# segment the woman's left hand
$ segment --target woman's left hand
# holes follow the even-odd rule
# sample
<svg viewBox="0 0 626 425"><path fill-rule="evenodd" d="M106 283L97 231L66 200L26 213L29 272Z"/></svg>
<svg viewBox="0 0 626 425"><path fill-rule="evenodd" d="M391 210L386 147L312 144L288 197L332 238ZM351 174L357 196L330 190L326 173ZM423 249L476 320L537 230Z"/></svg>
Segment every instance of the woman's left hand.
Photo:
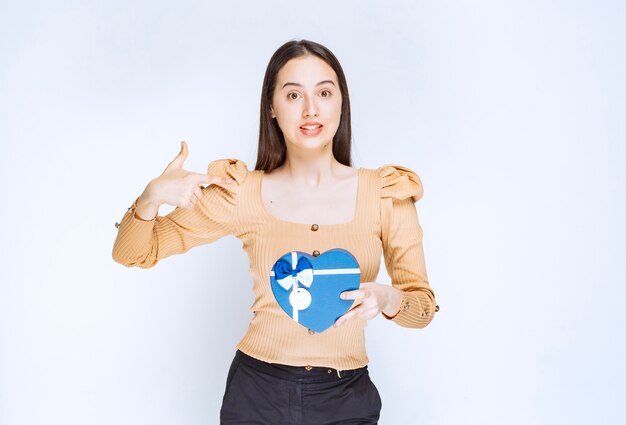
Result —
<svg viewBox="0 0 626 425"><path fill-rule="evenodd" d="M355 318L365 320L369 320L373 318L382 311L389 316L394 316L399 309L402 299L402 291L390 285L376 283L374 282L361 283L359 290L341 292L340 298L346 300L356 300L362 302L356 307L355 307L342 316L335 322L334 326L338 327L347 321Z"/></svg>

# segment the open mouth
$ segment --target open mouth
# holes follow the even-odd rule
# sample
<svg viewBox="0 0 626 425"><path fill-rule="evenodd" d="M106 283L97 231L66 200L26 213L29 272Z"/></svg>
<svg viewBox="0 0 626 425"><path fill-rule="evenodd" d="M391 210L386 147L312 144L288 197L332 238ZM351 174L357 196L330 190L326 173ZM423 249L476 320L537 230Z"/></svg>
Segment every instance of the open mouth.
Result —
<svg viewBox="0 0 626 425"><path fill-rule="evenodd" d="M300 128L307 131L314 131L322 127L322 125L320 124L318 125L311 125L301 126Z"/></svg>
<svg viewBox="0 0 626 425"><path fill-rule="evenodd" d="M318 135L321 134L322 129L323 125L319 124L305 124L307 125L300 126L300 131L304 136L308 136L313 137Z"/></svg>

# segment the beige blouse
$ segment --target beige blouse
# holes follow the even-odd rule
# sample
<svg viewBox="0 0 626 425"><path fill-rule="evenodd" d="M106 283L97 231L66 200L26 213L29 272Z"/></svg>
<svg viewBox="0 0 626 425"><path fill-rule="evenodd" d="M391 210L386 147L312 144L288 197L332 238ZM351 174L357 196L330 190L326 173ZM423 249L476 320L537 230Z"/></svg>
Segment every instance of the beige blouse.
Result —
<svg viewBox="0 0 626 425"><path fill-rule="evenodd" d="M112 254L115 261L124 265L146 268L153 267L158 261L171 255L183 253L196 246L212 242L227 235L233 235L242 241L244 251L248 254L255 298L251 308L253 315L247 331L237 348L249 355L267 362L299 366L324 366L342 370L358 368L368 364L364 335L366 321L357 319L348 321L338 328L332 327L320 333L316 333L297 323L281 309L273 295L270 285L270 272L276 260L289 251L308 252L315 256L334 248L342 248L351 252L359 263L361 282L373 282L378 275L381 255L384 254L385 264L393 285L404 292L399 313L390 320L403 327L422 328L430 323L436 310L435 298L428 282L422 245L422 232L414 203L422 197L423 191L420 179L412 170L396 165L385 165L375 170L358 168L358 189L356 213L351 222L327 225L289 222L276 218L266 210L261 197L261 183L263 171L249 170L244 162L236 159L223 159L210 162L207 173L231 178L236 182L229 184L213 184L203 189L203 197L193 210L178 208L166 215L146 222L134 216L135 202L128 210L119 224Z"/></svg>

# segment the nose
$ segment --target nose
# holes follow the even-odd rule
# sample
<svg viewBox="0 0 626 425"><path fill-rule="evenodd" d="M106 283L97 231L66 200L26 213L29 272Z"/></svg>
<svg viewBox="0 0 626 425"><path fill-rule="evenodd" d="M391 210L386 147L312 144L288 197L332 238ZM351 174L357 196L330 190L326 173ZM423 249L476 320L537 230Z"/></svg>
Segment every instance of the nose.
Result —
<svg viewBox="0 0 626 425"><path fill-rule="evenodd" d="M318 116L319 114L319 110L315 101L315 98L311 96L311 97L307 96L304 103L303 104L303 115L304 117L313 116Z"/></svg>

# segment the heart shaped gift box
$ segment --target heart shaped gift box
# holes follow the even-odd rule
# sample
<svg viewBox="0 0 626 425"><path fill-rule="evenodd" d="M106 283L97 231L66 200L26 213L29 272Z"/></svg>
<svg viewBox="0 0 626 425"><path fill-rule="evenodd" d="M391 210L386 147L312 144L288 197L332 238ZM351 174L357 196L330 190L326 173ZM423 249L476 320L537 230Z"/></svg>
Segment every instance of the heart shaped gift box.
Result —
<svg viewBox="0 0 626 425"><path fill-rule="evenodd" d="M270 282L273 293L279 305L293 320L305 327L319 333L331 327L337 319L348 311L355 300L341 300L340 295L343 291L357 290L360 285L360 270L359 265L355 258L349 251L339 248L334 248L316 257L303 252L296 251L288 252L275 262L270 273Z"/></svg>

